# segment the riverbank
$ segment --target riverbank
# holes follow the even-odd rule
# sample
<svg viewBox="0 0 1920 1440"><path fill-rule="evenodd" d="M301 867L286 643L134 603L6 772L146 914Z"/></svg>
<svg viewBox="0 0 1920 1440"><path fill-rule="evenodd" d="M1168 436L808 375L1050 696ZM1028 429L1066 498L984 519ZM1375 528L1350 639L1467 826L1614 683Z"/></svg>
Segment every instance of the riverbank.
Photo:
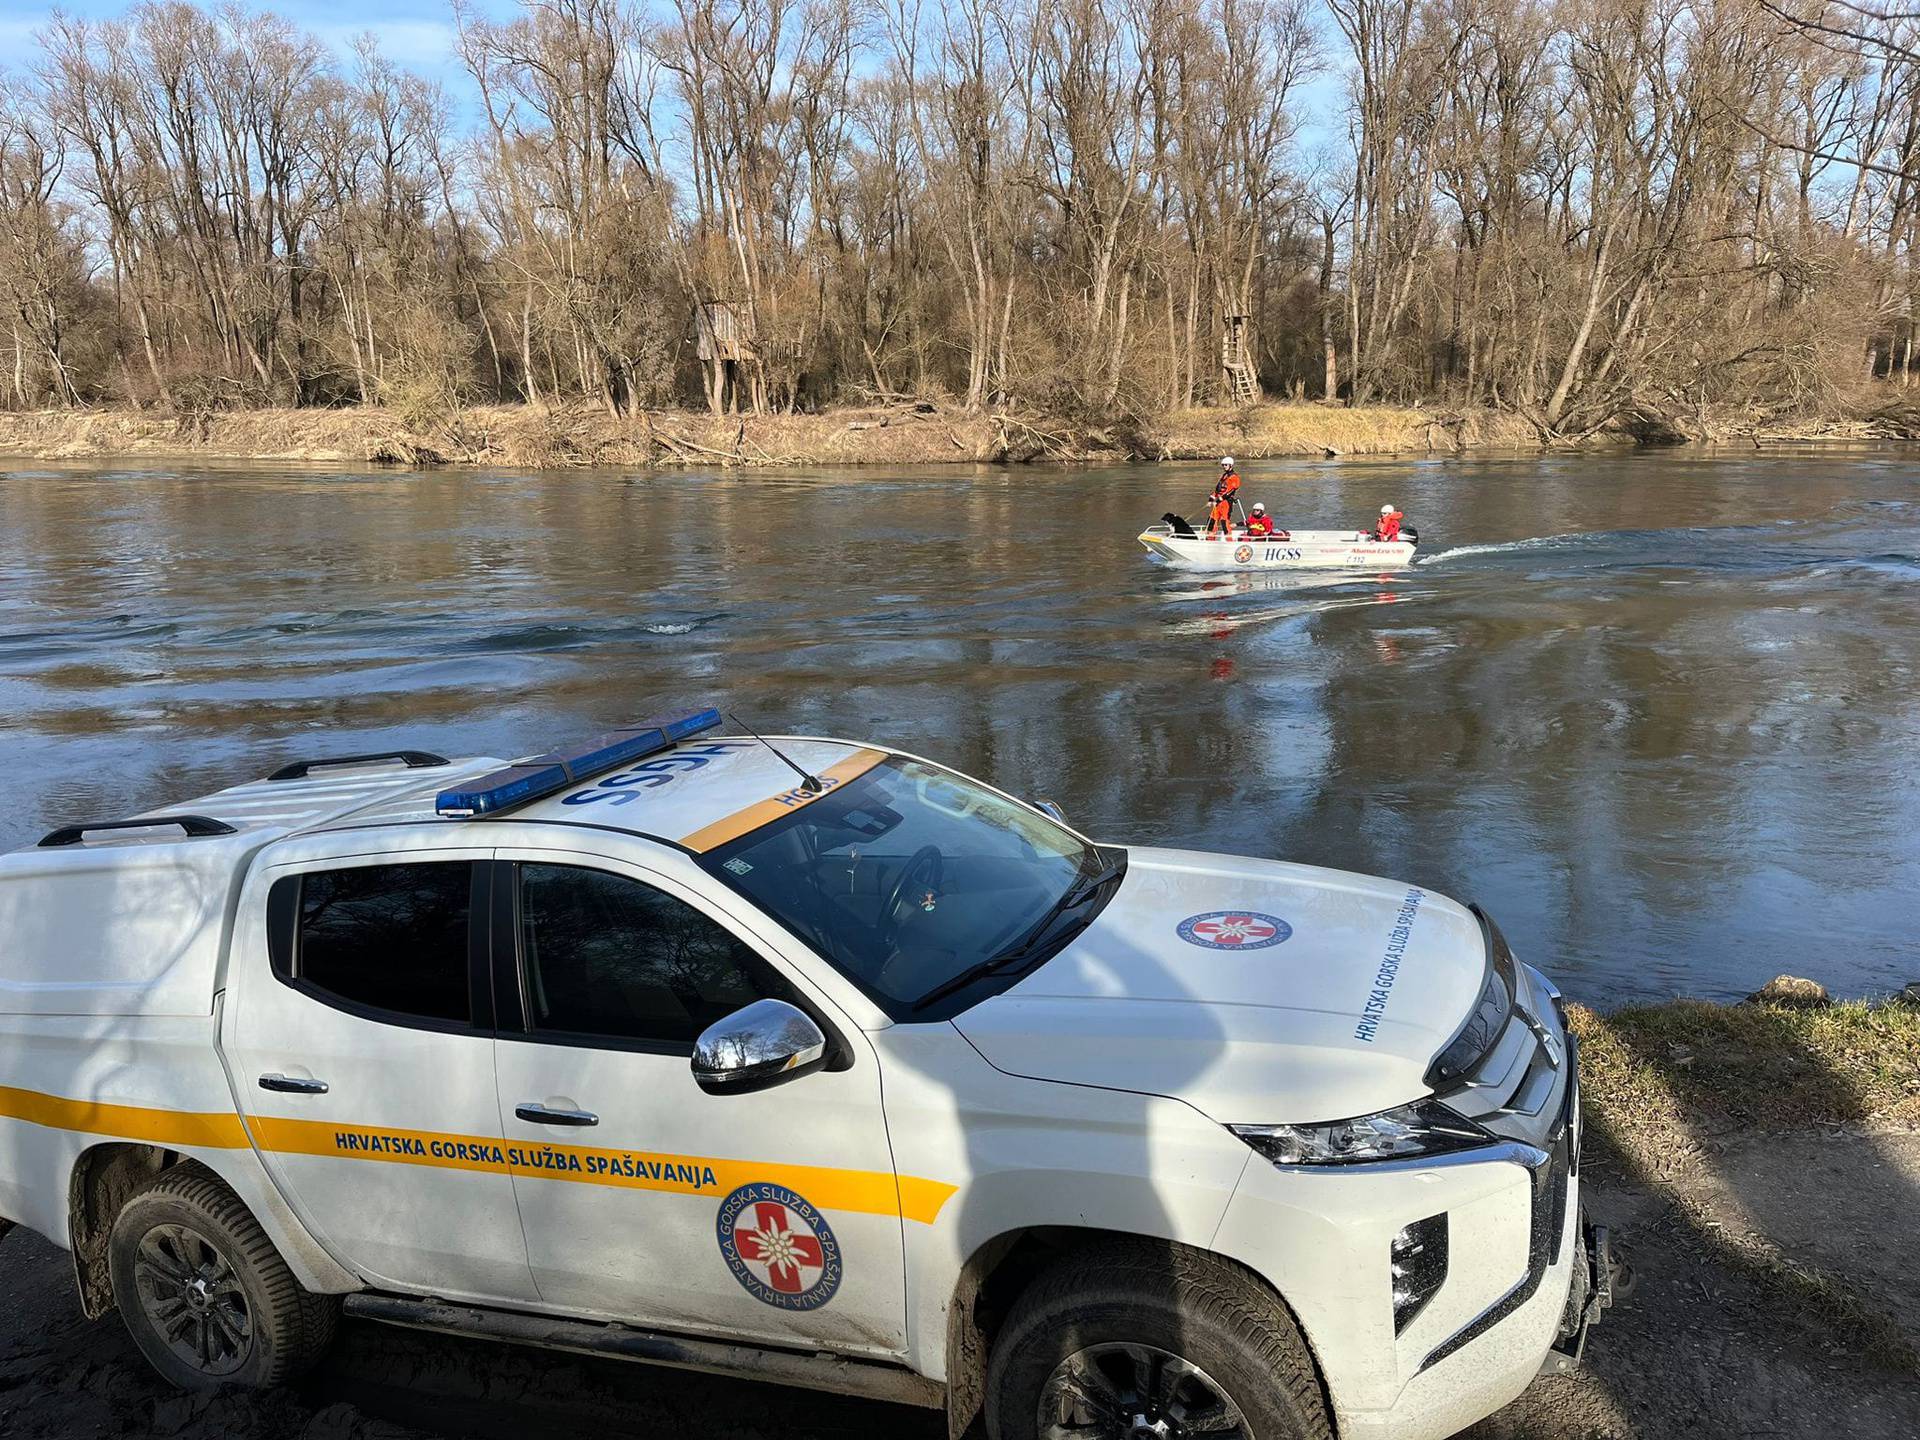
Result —
<svg viewBox="0 0 1920 1440"><path fill-rule="evenodd" d="M187 414L119 408L0 412L0 457L95 460L129 458L561 468L575 466L883 466L1212 460L1227 452L1239 459L1450 454L1484 450L1537 451L1544 448L1535 427L1515 413L1492 410L1330 404L1306 401L1183 410L1101 424L1056 417L972 413L932 403L833 409L819 413L730 416L675 410L617 418L594 406L483 405L428 419L382 408L215 410ZM1685 431L1664 420L1625 425L1588 438L1576 448L1695 444L1756 448L1811 443L1850 443L1908 439L1920 434L1920 409L1863 403L1856 414L1824 420L1759 421L1742 414L1715 414Z"/></svg>
<svg viewBox="0 0 1920 1440"><path fill-rule="evenodd" d="M1226 452L1243 459L1289 456L1426 454L1481 449L1538 449L1533 429L1516 416L1491 412L1299 403L1181 411L1148 421L1099 425L1047 417L983 414L930 405L906 405L788 415L719 416L690 412L656 412L619 420L591 407L480 406L430 420L378 408L208 411L185 415L124 409L0 412L0 456L51 459L155 458L538 467L1003 464L1036 461L1211 460Z"/></svg>
<svg viewBox="0 0 1920 1440"><path fill-rule="evenodd" d="M1538 1380L1519 1401L1468 1433L1476 1440L1578 1440L1757 1434L1899 1440L1920 1433L1920 1278L1907 1262L1913 1209L1920 1200L1920 1005L1720 1006L1683 1002L1600 1015L1575 1007L1586 1089L1588 1202L1636 1267L1637 1285L1594 1333L1581 1370ZM302 1440L428 1440L456 1436L544 1437L642 1425L665 1413L693 1440L820 1440L857 1431L906 1440L943 1440L944 1424L927 1412L350 1323L323 1368L291 1391L187 1397L171 1394L149 1372L114 1319L89 1325L77 1315L66 1257L32 1235L16 1233L0 1245L0 1431L23 1440L54 1440L78 1433L133 1433L203 1440L234 1436L298 1437Z"/></svg>

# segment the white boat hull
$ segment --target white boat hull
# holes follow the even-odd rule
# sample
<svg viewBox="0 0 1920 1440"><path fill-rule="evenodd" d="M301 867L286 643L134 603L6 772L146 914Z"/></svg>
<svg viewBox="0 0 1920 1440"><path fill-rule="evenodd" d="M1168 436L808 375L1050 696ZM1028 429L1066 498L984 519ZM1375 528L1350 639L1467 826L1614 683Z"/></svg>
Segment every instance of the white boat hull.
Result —
<svg viewBox="0 0 1920 1440"><path fill-rule="evenodd" d="M1310 569L1372 570L1410 566L1417 547L1406 541L1379 542L1357 531L1291 531L1287 537L1218 539L1176 536L1167 525L1151 526L1136 538L1151 555L1174 568L1198 571L1291 570Z"/></svg>

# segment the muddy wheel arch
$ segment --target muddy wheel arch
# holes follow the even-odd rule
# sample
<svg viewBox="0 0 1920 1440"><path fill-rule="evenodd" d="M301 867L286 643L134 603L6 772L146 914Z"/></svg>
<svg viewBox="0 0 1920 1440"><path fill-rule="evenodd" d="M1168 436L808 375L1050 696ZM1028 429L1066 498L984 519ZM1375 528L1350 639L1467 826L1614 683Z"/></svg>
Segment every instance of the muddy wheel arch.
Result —
<svg viewBox="0 0 1920 1440"><path fill-rule="evenodd" d="M84 1315L97 1320L114 1310L115 1302L107 1262L107 1242L115 1217L127 1200L159 1173L182 1162L179 1154L161 1147L135 1143L105 1143L88 1148L77 1158L69 1179L68 1229L76 1286Z"/></svg>
<svg viewBox="0 0 1920 1440"><path fill-rule="evenodd" d="M98 1319L116 1308L107 1268L107 1239L116 1216L129 1198L160 1172L189 1165L212 1176L226 1187L249 1209L303 1287L316 1294L338 1294L361 1288L361 1282L335 1262L302 1225L262 1172L256 1185L239 1183L220 1166L162 1146L130 1142L105 1142L88 1148L75 1160L68 1187L68 1240L81 1307L89 1319ZM256 1160L250 1151L240 1151L238 1165Z"/></svg>

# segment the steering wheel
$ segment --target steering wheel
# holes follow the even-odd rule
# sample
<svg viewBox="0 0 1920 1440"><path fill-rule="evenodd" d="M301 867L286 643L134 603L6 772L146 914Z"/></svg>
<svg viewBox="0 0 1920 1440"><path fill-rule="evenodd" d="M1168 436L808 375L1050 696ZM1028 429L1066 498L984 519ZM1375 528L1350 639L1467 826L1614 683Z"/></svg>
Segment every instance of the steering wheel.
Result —
<svg viewBox="0 0 1920 1440"><path fill-rule="evenodd" d="M926 890L937 890L943 881L944 865L942 853L936 846L929 844L921 847L910 857L890 892L879 916L890 944L901 923L901 908L915 884L916 876L924 872Z"/></svg>

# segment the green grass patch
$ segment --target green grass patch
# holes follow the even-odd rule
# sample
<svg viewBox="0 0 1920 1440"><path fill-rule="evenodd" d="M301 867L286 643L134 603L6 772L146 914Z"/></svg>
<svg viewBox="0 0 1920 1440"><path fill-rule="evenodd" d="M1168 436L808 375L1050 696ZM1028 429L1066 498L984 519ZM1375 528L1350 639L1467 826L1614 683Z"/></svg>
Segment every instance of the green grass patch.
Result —
<svg viewBox="0 0 1920 1440"><path fill-rule="evenodd" d="M1766 1004L1717 1005L1691 1000L1660 1005L1633 1007L1605 1016L1577 1008L1573 1022L1583 1044L1583 1072L1590 1107L1660 1124L1776 1130L1875 1123L1920 1123L1920 1006L1900 1003L1873 1006L1857 1002L1805 1008Z"/></svg>

